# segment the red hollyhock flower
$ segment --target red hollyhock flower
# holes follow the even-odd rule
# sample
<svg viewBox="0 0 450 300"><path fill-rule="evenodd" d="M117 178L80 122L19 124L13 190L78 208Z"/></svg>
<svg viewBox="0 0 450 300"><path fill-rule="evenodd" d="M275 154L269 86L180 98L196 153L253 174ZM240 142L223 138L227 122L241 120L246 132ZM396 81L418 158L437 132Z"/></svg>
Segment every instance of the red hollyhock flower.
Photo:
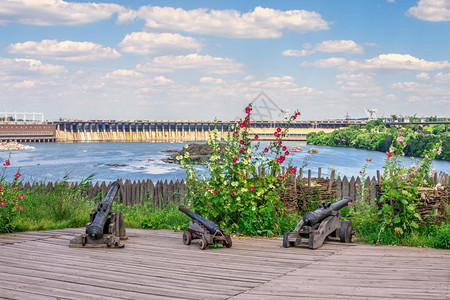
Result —
<svg viewBox="0 0 450 300"><path fill-rule="evenodd" d="M287 156L291 153L288 151L286 151L285 154Z"/></svg>
<svg viewBox="0 0 450 300"><path fill-rule="evenodd" d="M235 156L233 159L233 163L236 163L237 162L237 158Z"/></svg>
<svg viewBox="0 0 450 300"><path fill-rule="evenodd" d="M283 146L282 151L286 151L287 149L287 147L285 146Z"/></svg>
<svg viewBox="0 0 450 300"><path fill-rule="evenodd" d="M258 135L255 135L254 139L256 140L260 137Z"/></svg>
<svg viewBox="0 0 450 300"><path fill-rule="evenodd" d="M21 176L22 175L18 172L14 175L16 178L20 178Z"/></svg>
<svg viewBox="0 0 450 300"><path fill-rule="evenodd" d="M277 128L277 132L281 132L281 128Z"/></svg>
<svg viewBox="0 0 450 300"><path fill-rule="evenodd" d="M9 160L5 160L4 166L10 166L10 161Z"/></svg>
<svg viewBox="0 0 450 300"><path fill-rule="evenodd" d="M266 147L264 150L265 153L267 153L269 149Z"/></svg>

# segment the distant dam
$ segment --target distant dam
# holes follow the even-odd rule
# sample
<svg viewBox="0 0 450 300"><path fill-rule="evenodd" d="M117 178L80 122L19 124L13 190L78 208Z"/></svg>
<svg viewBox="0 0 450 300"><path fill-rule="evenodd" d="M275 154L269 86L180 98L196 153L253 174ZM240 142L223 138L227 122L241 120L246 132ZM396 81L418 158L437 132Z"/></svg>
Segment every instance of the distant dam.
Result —
<svg viewBox="0 0 450 300"><path fill-rule="evenodd" d="M204 141L208 140L210 132L216 128L219 139L226 136L229 130L233 129L237 121L167 121L163 120L155 121L119 121L97 120L81 121L80 120L69 121L53 122L56 126L56 142L100 142L104 141L137 142L143 141L148 142L189 142ZM306 141L306 137L308 133L321 131L330 132L341 128L345 128L352 124L365 125L366 121L342 120L334 120L332 121L297 121L290 124L289 133L285 140L290 141ZM258 135L260 140L265 141L269 141L274 139L274 131L279 127L284 128L287 122L277 121L252 121L249 133Z"/></svg>
<svg viewBox="0 0 450 300"><path fill-rule="evenodd" d="M217 129L217 134L219 138L225 137L236 125L236 121L183 121L155 120L144 121L140 120L132 121L100 120L72 120L68 121L48 122L41 121L26 122L0 122L0 142L39 143L66 142L165 142L188 142L207 141L212 130ZM324 121L296 121L291 123L286 141L305 141L308 133L321 131L328 132L347 127L352 124L364 125L367 121L343 120L326 120ZM285 121L252 121L249 133L259 136L260 141L269 141L274 139L274 132L278 127L283 128L287 125Z"/></svg>

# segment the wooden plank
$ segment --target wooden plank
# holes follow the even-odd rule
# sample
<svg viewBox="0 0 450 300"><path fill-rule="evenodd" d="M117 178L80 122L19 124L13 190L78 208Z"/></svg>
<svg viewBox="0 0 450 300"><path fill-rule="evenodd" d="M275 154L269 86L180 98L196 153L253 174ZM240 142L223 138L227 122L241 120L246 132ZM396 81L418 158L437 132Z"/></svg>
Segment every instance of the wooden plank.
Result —
<svg viewBox="0 0 450 300"><path fill-rule="evenodd" d="M70 239L84 232L84 228L36 232L29 232L0 235L0 280L1 297L16 299L76 298L162 299L167 298L201 299L276 299L306 297L317 299L444 299L449 298L450 262L450 251L434 249L359 245L327 241L319 250L313 250L303 247L282 248L282 238L233 238L233 248L199 250L196 240L189 246L182 244L182 233L166 230L145 230L127 229L128 238L124 249L107 249L68 248Z"/></svg>

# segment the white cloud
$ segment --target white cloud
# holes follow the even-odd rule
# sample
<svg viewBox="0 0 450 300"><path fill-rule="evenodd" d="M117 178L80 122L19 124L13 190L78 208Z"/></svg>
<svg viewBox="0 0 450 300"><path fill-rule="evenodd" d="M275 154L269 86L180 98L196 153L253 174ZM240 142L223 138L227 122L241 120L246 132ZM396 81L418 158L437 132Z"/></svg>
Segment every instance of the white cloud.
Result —
<svg viewBox="0 0 450 300"><path fill-rule="evenodd" d="M2 0L0 7L0 24L4 24L12 22L24 24L41 26L64 25L79 25L91 23L111 18L112 14L125 10L122 6L116 4L96 3L74 3L61 0Z"/></svg>
<svg viewBox="0 0 450 300"><path fill-rule="evenodd" d="M285 56L298 57L305 56L309 55L307 50L301 50L289 49L284 51L283 50L282 55Z"/></svg>
<svg viewBox="0 0 450 300"><path fill-rule="evenodd" d="M295 82L294 78L291 76L283 76L281 77L269 77L264 80L260 81L256 81L252 83L252 87L255 87L263 89L290 89L297 88L297 84Z"/></svg>
<svg viewBox="0 0 450 300"><path fill-rule="evenodd" d="M450 73L446 73L438 72L433 78L433 80L437 83L441 83L445 84L446 83L450 83Z"/></svg>
<svg viewBox="0 0 450 300"><path fill-rule="evenodd" d="M118 20L123 23L131 21L137 18L145 20L147 28L170 31L181 31L199 34L203 34L220 36L232 38L277 38L281 36L283 28L296 32L304 33L325 30L329 28L328 22L324 21L319 13L302 10L293 10L285 11L269 8L256 7L254 11L242 14L236 10L226 10L202 9L186 10L179 8L151 6L141 6L138 11L128 10L119 14Z"/></svg>
<svg viewBox="0 0 450 300"><path fill-rule="evenodd" d="M141 55L158 54L173 54L183 52L201 51L201 43L195 38L183 36L179 34L165 33L134 32L126 35L119 45L123 52Z"/></svg>
<svg viewBox="0 0 450 300"><path fill-rule="evenodd" d="M229 58L215 57L207 55L204 56L196 54L191 54L184 56L172 56L172 55L156 57L136 66L138 70L144 72L159 72L163 73L168 72L172 72L178 70L196 70L202 72L218 74L225 74L242 73L243 65Z"/></svg>
<svg viewBox="0 0 450 300"><path fill-rule="evenodd" d="M429 71L438 70L446 68L450 68L450 62L446 61L438 61L434 62L416 58L407 54L382 54L378 56L370 59L362 60L347 60L343 58L332 58L320 60L310 63L303 62L300 66L310 66L310 65L321 68L328 68L333 67L348 71L360 71L364 70L376 72L394 72L417 71Z"/></svg>
<svg viewBox="0 0 450 300"><path fill-rule="evenodd" d="M210 84L221 85L225 83L225 81L224 80L220 78L206 77L202 77L201 79L200 77L200 82L203 83Z"/></svg>
<svg viewBox="0 0 450 300"><path fill-rule="evenodd" d="M340 86L341 91L348 92L351 96L356 97L375 97L383 95L384 93L383 89L379 85L372 76L366 74L360 73L355 74L349 73L344 73L336 76L338 80L336 83Z"/></svg>
<svg viewBox="0 0 450 300"><path fill-rule="evenodd" d="M416 6L410 8L408 11L409 14L421 20L435 22L450 21L450 1L446 0L419 0Z"/></svg>
<svg viewBox="0 0 450 300"><path fill-rule="evenodd" d="M317 60L311 63L305 62L304 62L299 66L312 66L320 68L335 68L333 67L341 68L346 65L348 61L344 58L341 58L333 57L332 58L324 59Z"/></svg>
<svg viewBox="0 0 450 300"><path fill-rule="evenodd" d="M122 55L114 49L90 42L83 42L65 41L59 42L56 40L44 40L40 42L30 41L22 43L10 44L7 51L12 54L17 54L35 58L56 60L69 61L92 61L101 60L116 59Z"/></svg>
<svg viewBox="0 0 450 300"><path fill-rule="evenodd" d="M422 80L426 80L430 79L430 75L429 74L425 72L422 72L416 75L416 77L417 79Z"/></svg>
<svg viewBox="0 0 450 300"><path fill-rule="evenodd" d="M363 53L363 48L359 45L353 41L349 40L328 40L316 44L312 47L308 43L304 45L304 49L300 50L292 50L294 49L287 50L282 53L285 56L306 56L311 55L318 52L329 53L347 53L358 54Z"/></svg>
<svg viewBox="0 0 450 300"><path fill-rule="evenodd" d="M66 72L65 66L46 64L42 63L40 60L30 59L18 59L0 58L0 75L4 75L6 76L10 75L41 74L45 75L58 74L62 74Z"/></svg>

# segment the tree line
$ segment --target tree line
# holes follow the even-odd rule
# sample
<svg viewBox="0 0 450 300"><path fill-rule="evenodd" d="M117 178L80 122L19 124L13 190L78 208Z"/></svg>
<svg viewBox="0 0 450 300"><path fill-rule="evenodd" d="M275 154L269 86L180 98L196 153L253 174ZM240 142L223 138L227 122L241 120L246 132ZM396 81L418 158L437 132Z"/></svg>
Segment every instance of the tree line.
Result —
<svg viewBox="0 0 450 300"><path fill-rule="evenodd" d="M424 153L432 149L437 143L442 142L442 151L435 159L450 160L450 133L444 124L426 125L413 123L403 126L392 124L388 126L380 119L370 121L365 125L351 125L347 128L334 131L330 133L326 133L322 131L309 133L307 136L307 144L324 145L336 147L349 147L368 150L386 152L388 152L394 138L399 136L403 136L406 142L405 155L415 157L423 157Z"/></svg>

